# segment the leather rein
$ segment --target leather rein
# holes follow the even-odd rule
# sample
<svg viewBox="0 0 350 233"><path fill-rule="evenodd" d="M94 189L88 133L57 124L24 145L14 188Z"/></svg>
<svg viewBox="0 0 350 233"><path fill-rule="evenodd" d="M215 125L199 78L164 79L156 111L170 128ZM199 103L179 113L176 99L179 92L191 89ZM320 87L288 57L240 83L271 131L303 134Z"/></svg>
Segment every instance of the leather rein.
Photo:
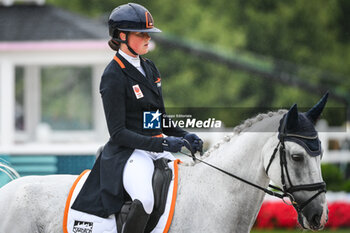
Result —
<svg viewBox="0 0 350 233"><path fill-rule="evenodd" d="M197 158L193 152L192 146L187 140L183 139L186 144L190 150L191 155L180 151L180 153L192 158L194 162L198 161L207 165L227 175L256 188L272 196L282 199L284 203L290 205L286 200L286 198L289 198L293 207L298 211L296 212L301 212L307 205L319 195L324 192L326 192L326 186L325 182L321 182L317 183L301 185L293 185L291 181L287 166L286 151L285 147L284 140L280 140L273 152L266 170L267 176L270 167L278 151L279 151L280 157L281 176L282 188L274 186L269 184L269 187L273 189L278 190L278 192L269 189L253 183L220 168L213 165L202 160ZM293 193L299 191L319 191L303 203L298 203L293 195ZM286 182L286 176L290 186L288 189Z"/></svg>

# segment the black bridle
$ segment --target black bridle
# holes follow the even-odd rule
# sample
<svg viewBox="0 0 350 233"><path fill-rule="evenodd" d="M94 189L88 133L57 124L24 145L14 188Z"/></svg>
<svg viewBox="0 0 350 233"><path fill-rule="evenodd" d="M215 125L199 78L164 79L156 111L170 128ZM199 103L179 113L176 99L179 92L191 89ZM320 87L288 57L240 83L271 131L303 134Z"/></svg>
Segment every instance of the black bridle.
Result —
<svg viewBox="0 0 350 233"><path fill-rule="evenodd" d="M207 165L223 173L241 181L258 189L263 191L268 194L279 198L283 200L287 204L288 204L285 198L289 198L292 204L299 214L307 205L319 195L324 192L326 192L326 186L325 182L321 182L317 183L301 185L293 185L291 181L287 166L286 151L285 147L284 140L280 140L278 144L275 148L271 157L268 165L266 170L266 174L268 174L269 169L278 151L279 151L280 156L281 178L282 188L271 185L269 187L280 192L276 192L271 190L260 186L244 179L224 170L202 160L197 158L193 152L191 145L187 140L183 139L186 144L190 150L191 155L185 153L180 150L180 153L190 157L195 161L198 161ZM319 191L303 203L298 203L294 197L293 193L299 191ZM288 189L286 182L286 176L290 186Z"/></svg>
<svg viewBox="0 0 350 233"><path fill-rule="evenodd" d="M319 195L324 192L326 192L326 182L321 182L310 184L298 185L294 185L291 181L287 165L286 152L284 141L280 139L280 141L276 147L273 154L270 159L269 163L266 170L266 174L268 174L269 169L275 157L277 150L279 150L280 159L281 177L282 188L271 185L268 186L279 191L283 193L283 198L286 197L290 198L291 203L298 212L300 212L313 200ZM300 191L318 191L317 193L304 202L298 203L295 199L293 193ZM286 177L290 186L291 187L287 188Z"/></svg>

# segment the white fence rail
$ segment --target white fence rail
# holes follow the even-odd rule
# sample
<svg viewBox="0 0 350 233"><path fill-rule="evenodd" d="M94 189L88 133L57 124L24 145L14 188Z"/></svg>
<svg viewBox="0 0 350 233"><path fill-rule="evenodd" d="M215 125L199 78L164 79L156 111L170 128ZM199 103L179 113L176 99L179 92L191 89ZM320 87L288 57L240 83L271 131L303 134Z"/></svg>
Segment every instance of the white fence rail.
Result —
<svg viewBox="0 0 350 233"><path fill-rule="evenodd" d="M349 123L343 127L329 127L326 121L322 120L317 124L317 128L324 152L322 161L325 163L350 163L350 136Z"/></svg>

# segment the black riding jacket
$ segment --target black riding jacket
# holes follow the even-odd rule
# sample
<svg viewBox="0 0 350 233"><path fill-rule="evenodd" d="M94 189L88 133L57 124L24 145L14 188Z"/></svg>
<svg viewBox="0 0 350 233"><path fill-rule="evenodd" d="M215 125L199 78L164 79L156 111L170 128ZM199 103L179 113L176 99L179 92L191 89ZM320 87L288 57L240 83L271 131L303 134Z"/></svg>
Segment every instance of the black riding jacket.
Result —
<svg viewBox="0 0 350 233"><path fill-rule="evenodd" d="M100 85L100 90L110 137L101 154L96 161L92 170L71 208L81 211L96 215L102 217L107 217L113 214L119 213L123 204L128 197L123 187L122 176L124 167L126 162L135 149L140 149L148 151L159 152L163 152L162 142L162 138L152 136L163 134L170 136L175 136L182 137L188 133L178 127L174 127L154 129L144 129L143 122L143 113L146 111L157 111L165 113L161 87L161 79L160 74L153 62L148 59L141 57L141 65L145 72L146 77L138 70L119 54L117 53L113 60L108 65L103 73Z"/></svg>

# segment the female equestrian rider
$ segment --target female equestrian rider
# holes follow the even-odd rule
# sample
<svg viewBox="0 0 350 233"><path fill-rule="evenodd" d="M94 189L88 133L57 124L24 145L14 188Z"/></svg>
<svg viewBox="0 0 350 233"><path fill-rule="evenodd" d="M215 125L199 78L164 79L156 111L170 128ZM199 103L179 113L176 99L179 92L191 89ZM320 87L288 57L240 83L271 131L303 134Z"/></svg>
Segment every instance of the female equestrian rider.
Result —
<svg viewBox="0 0 350 233"><path fill-rule="evenodd" d="M122 230L123 233L143 233L149 217L153 209L154 201L152 186L152 179L154 168L153 160L161 158L175 159L171 153L180 151L183 145L183 138L190 142L194 152L202 150L202 140L196 135L187 132L178 127L166 128L156 124L159 115L169 120L165 115L165 111L161 88L161 75L151 60L141 57L148 52L150 37L149 33L162 32L153 25L153 19L149 11L141 5L130 3L118 7L113 10L109 19L109 33L112 38L109 42L110 47L117 52L114 58L105 69L100 84L100 90L110 137L101 154L96 161L89 176L72 207L77 210L104 217L119 213L123 204L129 195L133 201L129 214ZM153 122L155 127L148 129L143 125L145 114L151 114L150 122ZM163 137L164 133L168 137Z"/></svg>

